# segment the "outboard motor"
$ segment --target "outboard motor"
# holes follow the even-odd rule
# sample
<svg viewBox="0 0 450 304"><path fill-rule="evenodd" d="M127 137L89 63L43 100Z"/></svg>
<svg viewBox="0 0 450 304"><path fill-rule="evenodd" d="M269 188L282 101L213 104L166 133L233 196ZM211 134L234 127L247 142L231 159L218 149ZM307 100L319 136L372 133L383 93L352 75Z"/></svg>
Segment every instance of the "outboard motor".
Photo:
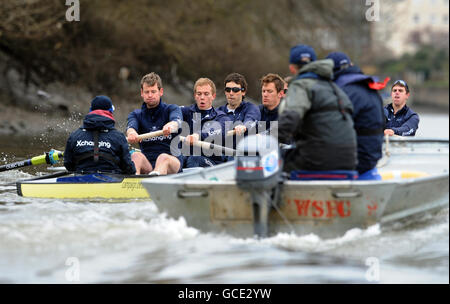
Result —
<svg viewBox="0 0 450 304"><path fill-rule="evenodd" d="M279 185L282 168L282 162L279 151L278 142L274 137L266 135L250 135L239 142L237 146L236 163L236 180L239 188L250 193L252 202L254 222L254 232L259 237L266 237L268 233L268 219L271 207L278 203L280 189Z"/></svg>

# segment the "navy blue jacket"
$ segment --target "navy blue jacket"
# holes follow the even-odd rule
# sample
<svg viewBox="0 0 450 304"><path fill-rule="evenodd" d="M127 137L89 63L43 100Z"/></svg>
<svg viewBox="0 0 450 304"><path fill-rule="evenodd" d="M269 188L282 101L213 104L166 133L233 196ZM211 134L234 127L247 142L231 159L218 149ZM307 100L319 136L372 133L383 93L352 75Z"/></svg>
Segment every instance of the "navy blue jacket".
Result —
<svg viewBox="0 0 450 304"><path fill-rule="evenodd" d="M223 112L230 118L233 123L240 121L247 127L247 131L251 129L256 127L258 121L260 120L261 116L258 106L257 106L250 102L243 100L241 104L236 108L234 112L228 110L226 104L219 107L218 110Z"/></svg>
<svg viewBox="0 0 450 304"><path fill-rule="evenodd" d="M83 122L83 126L72 133L68 138L64 154L64 165L67 170L82 173L107 172L122 174L135 174L136 170L129 153L127 141L125 135L114 128L115 123L112 114L107 111L100 110L96 110L86 115ZM93 131L98 129L99 157L98 162L94 162L94 140Z"/></svg>
<svg viewBox="0 0 450 304"><path fill-rule="evenodd" d="M226 128L231 128L231 119L222 111L212 108L208 110L200 110L196 104L194 104L188 107L181 107L183 115L183 120L189 125L189 134L195 133L200 134L200 140L203 141L207 138L211 139L207 141L223 146L225 142L225 136L228 129ZM217 164L223 162L224 158L222 156L214 155L208 157ZM191 149L190 155L192 155L193 149ZM203 149L201 155L204 156ZM186 132L183 129L182 134Z"/></svg>
<svg viewBox="0 0 450 304"><path fill-rule="evenodd" d="M379 93L376 90L369 88L368 83L373 82L378 82L377 78L372 76L364 75L357 66L353 66L346 69L338 71L334 76L335 83L347 94L353 105L353 112L352 116L354 121L354 127L357 133L358 155L358 160L357 171L361 174L375 167L378 161L382 156L383 133L384 129L383 101Z"/></svg>
<svg viewBox="0 0 450 304"><path fill-rule="evenodd" d="M227 109L227 104L219 107L218 109L226 114L231 120L231 126L227 129L233 129L237 124L237 122L241 122L242 124L246 126L247 129L243 136L247 136L251 132L256 133L258 121L260 120L261 116L258 106L250 102L242 100L241 104L236 108L234 112ZM236 142L236 136L233 136L233 148L235 148L237 143ZM228 141L225 141L226 145L229 146Z"/></svg>
<svg viewBox="0 0 450 304"><path fill-rule="evenodd" d="M180 107L174 104L166 104L161 100L158 106L151 109L147 108L145 102L140 109L135 110L128 115L127 129L132 128L136 130L138 134L142 134L155 131L162 130L164 125L171 121L176 121L181 127L182 117L182 113ZM150 161L155 161L160 154L165 153L172 155L180 154L180 151L172 151L175 153L171 153L170 145L171 140L177 135L173 133L167 136L161 136L143 140L139 145L142 152L147 158Z"/></svg>
<svg viewBox="0 0 450 304"><path fill-rule="evenodd" d="M265 129L264 129L260 127L258 128L258 132L264 132L265 130L269 130L271 126L271 122L274 121L278 121L278 111L279 105L275 108L273 110L269 110L261 104L261 105L258 106L260 111L261 116L260 120L266 122L266 124Z"/></svg>
<svg viewBox="0 0 450 304"><path fill-rule="evenodd" d="M403 136L414 136L418 128L419 123L420 119L418 114L413 111L408 107L406 105L395 114L394 115L394 110L392 104L388 104L388 105L384 107L384 113L386 120L386 124L385 129L392 129L396 135Z"/></svg>

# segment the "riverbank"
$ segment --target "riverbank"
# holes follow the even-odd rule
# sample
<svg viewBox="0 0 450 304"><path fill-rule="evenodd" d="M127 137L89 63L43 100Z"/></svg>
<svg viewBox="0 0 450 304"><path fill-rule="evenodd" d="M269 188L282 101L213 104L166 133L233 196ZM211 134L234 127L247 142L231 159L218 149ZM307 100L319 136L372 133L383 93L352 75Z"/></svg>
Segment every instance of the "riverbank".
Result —
<svg viewBox="0 0 450 304"><path fill-rule="evenodd" d="M27 90L28 93L21 93L13 97L6 96L4 95L0 96L0 135L29 136L43 136L48 134L52 134L58 136L66 136L81 125L84 117L89 112L90 102L95 95L108 94L104 93L93 94L81 89L76 90L72 88L64 96L56 90L43 90L36 87ZM114 113L116 124L116 128L121 131L125 131L128 114L141 106L142 100L139 94L139 88L135 87L136 94L129 94L129 98L110 95L116 109ZM176 89L168 85L164 87L164 92L163 101L170 103L175 103L179 105L190 105L193 101L193 96L185 89Z"/></svg>

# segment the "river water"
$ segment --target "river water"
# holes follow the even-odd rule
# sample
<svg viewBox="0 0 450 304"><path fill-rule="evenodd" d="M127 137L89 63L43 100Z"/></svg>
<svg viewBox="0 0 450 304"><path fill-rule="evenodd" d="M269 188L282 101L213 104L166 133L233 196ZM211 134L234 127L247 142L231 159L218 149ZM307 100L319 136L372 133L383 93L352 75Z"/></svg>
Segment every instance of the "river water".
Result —
<svg viewBox="0 0 450 304"><path fill-rule="evenodd" d="M4 185L17 180L48 173L45 166L0 172L0 256L0 283L219 283L223 284L250 283L422 283L449 283L449 208L387 227L373 226L365 230L353 229L339 238L323 240L315 235L298 236L291 234L280 234L264 240L234 238L226 235L203 233L186 225L184 218L172 219L159 212L153 202L143 200L112 202L36 199L24 198L17 195L15 186ZM31 138L0 138L0 164L7 163L39 155L51 148L63 149L65 139L54 139L43 135ZM416 136L449 138L448 114L422 113L420 127Z"/></svg>

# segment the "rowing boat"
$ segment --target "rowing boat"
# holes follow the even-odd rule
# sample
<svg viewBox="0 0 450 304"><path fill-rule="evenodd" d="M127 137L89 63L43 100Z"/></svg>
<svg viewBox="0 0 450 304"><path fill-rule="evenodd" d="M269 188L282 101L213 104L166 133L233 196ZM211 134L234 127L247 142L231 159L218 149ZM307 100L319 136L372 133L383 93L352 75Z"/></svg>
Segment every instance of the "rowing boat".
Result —
<svg viewBox="0 0 450 304"><path fill-rule="evenodd" d="M33 180L21 181L17 182L17 191L20 196L38 198L83 199L99 198L102 199L137 199L150 198L149 194L143 187L141 181L145 179L151 178L151 176L145 175L128 175L106 174L96 174L82 175L68 174L64 176Z"/></svg>
<svg viewBox="0 0 450 304"><path fill-rule="evenodd" d="M378 181L323 181L297 181L287 180L282 183L279 203L272 205L268 214L268 235L282 232L293 232L299 235L313 233L325 238L338 236L353 228L365 228L376 223L386 223L449 205L449 185L448 140L420 139L413 138L391 139L389 147L385 145L384 150L385 157L379 161L379 170L384 180ZM152 199L161 211L174 218L184 217L188 225L205 232L225 233L239 237L251 237L255 235L255 213L251 194L241 188L236 180L236 163L231 162L199 171L141 181L143 185L152 195Z"/></svg>
<svg viewBox="0 0 450 304"><path fill-rule="evenodd" d="M72 199L148 199L152 198L142 185L142 181L151 178L155 176L143 175L125 175L104 173L86 174L75 174L65 171L59 172L47 177L46 176L16 182L18 196L19 195L24 197L43 198ZM185 169L186 172L195 171L199 169Z"/></svg>
<svg viewBox="0 0 450 304"><path fill-rule="evenodd" d="M426 211L440 208L449 205L449 141L446 139L441 139L396 137L390 141L388 152L385 144L384 149L384 154L387 155L387 164L383 164L383 159L379 162L382 175L385 180L395 180L397 185L393 193L380 221L382 223L392 222L412 215L419 214Z"/></svg>

